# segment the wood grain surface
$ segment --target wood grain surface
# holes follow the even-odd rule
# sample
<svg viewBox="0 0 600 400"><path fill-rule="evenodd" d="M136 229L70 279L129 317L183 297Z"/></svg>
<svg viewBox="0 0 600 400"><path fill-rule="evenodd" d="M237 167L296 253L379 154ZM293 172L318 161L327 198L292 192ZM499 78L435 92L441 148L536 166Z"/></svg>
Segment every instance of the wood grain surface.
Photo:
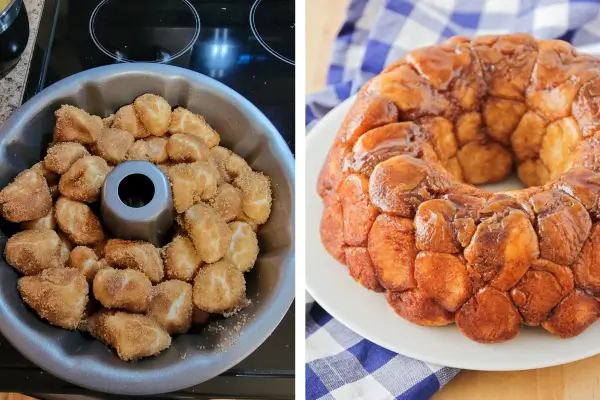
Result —
<svg viewBox="0 0 600 400"><path fill-rule="evenodd" d="M581 361L555 367L527 371L507 372L490 372L463 370L454 380L434 396L432 400L460 400L464 399L503 400L585 400L600 399L600 355ZM310 93L321 89L324 85L331 47L344 16L348 0L306 0L307 7L306 12L306 56L306 92Z"/></svg>
<svg viewBox="0 0 600 400"><path fill-rule="evenodd" d="M0 393L0 400L35 400L35 399L20 394L12 393Z"/></svg>

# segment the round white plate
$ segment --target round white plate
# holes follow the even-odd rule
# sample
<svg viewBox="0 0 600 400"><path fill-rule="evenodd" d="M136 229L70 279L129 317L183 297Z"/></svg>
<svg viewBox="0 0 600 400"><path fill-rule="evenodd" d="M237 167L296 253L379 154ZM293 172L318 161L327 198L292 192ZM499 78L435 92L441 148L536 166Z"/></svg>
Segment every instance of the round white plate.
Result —
<svg viewBox="0 0 600 400"><path fill-rule="evenodd" d="M463 336L455 325L443 327L421 327L410 323L395 314L382 295L366 290L351 278L345 266L339 263L328 254L320 241L319 226L323 208L321 200L316 192L317 178L335 136L354 100L352 97L340 105L319 122L307 137L306 148L306 191L306 286L309 293L328 313L352 330L369 340L392 351L420 360L441 365L478 370L523 370L558 365L586 358L600 353L600 322L593 325L580 335L570 339L558 339L541 328L522 328L517 338L504 343L487 345L476 343ZM486 188L497 191L522 187L514 176L506 182Z"/></svg>

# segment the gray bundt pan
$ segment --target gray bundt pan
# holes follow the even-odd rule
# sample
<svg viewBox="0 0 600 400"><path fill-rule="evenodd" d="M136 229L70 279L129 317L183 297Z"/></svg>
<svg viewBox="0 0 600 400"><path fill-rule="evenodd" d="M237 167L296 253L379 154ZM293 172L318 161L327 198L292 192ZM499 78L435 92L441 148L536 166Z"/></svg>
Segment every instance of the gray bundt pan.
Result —
<svg viewBox="0 0 600 400"><path fill-rule="evenodd" d="M43 369L63 379L86 388L116 394L155 394L177 390L203 382L231 368L250 354L271 334L286 313L294 298L294 159L288 147L276 129L258 109L236 92L216 81L200 74L173 66L135 63L106 66L79 73L50 86L23 105L7 120L0 131L0 187L4 187L21 171L41 160L51 137L54 124L54 111L67 102L104 118L142 93L151 92L165 97L171 105L180 105L205 116L207 120L221 135L223 144L242 156L257 170L265 172L271 177L274 201L270 219L259 231L260 254L256 266L247 276L247 294L252 303L246 310L231 318L214 322L219 328L176 336L171 347L158 356L131 363L122 362L103 344L79 333L56 328L41 320L22 303L16 288L18 274L1 259L0 264L0 331L21 353ZM2 252L13 227L3 221L0 227L0 248ZM238 332L233 327L239 323L244 323Z"/></svg>

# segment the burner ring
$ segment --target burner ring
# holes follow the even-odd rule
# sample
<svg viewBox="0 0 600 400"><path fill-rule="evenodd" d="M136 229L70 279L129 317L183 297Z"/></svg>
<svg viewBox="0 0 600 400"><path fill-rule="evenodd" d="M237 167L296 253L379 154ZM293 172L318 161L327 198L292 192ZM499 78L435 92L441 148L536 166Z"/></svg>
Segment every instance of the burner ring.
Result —
<svg viewBox="0 0 600 400"><path fill-rule="evenodd" d="M261 4L262 0L255 0L255 1L251 8L250 13L250 26L253 34L258 41L270 54L283 61L291 65L295 66L295 61L279 53L270 47L262 38L258 32L255 23L255 16L256 10L260 4Z"/></svg>
<svg viewBox="0 0 600 400"><path fill-rule="evenodd" d="M91 15L88 26L89 33L95 45L106 55L119 62L131 63L132 62L140 62L140 61L128 59L126 56L121 55L117 50L117 54L110 51L105 47L102 44L98 39L94 27L95 20L99 10L110 0L102 0L94 9ZM188 6L194 17L195 23L195 30L194 35L186 46L175 54L171 55L167 54L162 60L146 61L142 61L144 62L162 64L174 60L184 54L191 49L199 37L200 29L200 16L189 0L179 0Z"/></svg>

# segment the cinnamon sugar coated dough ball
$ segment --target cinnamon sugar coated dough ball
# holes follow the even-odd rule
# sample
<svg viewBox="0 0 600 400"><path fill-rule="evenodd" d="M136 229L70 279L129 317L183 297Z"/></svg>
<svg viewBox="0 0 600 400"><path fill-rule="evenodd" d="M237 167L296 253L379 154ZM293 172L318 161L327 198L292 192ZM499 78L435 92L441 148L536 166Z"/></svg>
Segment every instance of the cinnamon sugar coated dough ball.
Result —
<svg viewBox="0 0 600 400"><path fill-rule="evenodd" d="M209 263L215 262L222 258L226 253L232 241L232 232L230 228L227 224L213 208L203 203L199 203L190 208L185 212L184 221L185 229L192 241L202 261Z"/></svg>
<svg viewBox="0 0 600 400"><path fill-rule="evenodd" d="M222 314L227 312L231 312L244 305L246 287L243 273L229 262L222 260L213 264L209 264L200 270L194 280L193 289L193 301L195 306L206 312Z"/></svg>
<svg viewBox="0 0 600 400"><path fill-rule="evenodd" d="M11 222L23 222L43 217L52 209L52 198L46 180L42 174L30 169L22 172L16 176L14 180L0 191L0 210L4 218Z"/></svg>
<svg viewBox="0 0 600 400"><path fill-rule="evenodd" d="M47 229L54 230L56 227L56 221L54 215L54 211L52 207L49 212L44 216L40 218L35 219L28 221L22 222L18 225L22 230L41 229Z"/></svg>
<svg viewBox="0 0 600 400"><path fill-rule="evenodd" d="M242 193L242 207L243 211L246 215L254 220L259 224L265 223L269 217L271 210L272 196L270 179L265 175L258 172L250 171L241 173L234 181L234 185L240 189Z"/></svg>
<svg viewBox="0 0 600 400"><path fill-rule="evenodd" d="M210 149L211 155L219 173L219 183L225 182L226 183L230 183L232 179L231 174L227 170L226 166L229 158L232 154L232 151L224 147L220 146L215 146Z"/></svg>
<svg viewBox="0 0 600 400"><path fill-rule="evenodd" d="M169 279L177 279L183 281L191 281L195 275L202 262L201 258L198 254L190 238L185 235L180 234L176 234L171 242L163 248L162 253L166 274Z"/></svg>
<svg viewBox="0 0 600 400"><path fill-rule="evenodd" d="M600 64L597 58L576 51L569 43L558 40L537 40L526 33L503 35L487 35L474 38L455 37L436 45L415 49L374 77L362 88L338 132L321 169L316 189L324 204L319 232L324 246L334 259L347 266L349 275L368 290L383 294L397 315L413 323L430 327L454 323L467 338L482 343L496 343L515 339L523 325L541 327L561 338L579 335L599 318L600 264L594 257L600 247L598 224L600 216L600 116L598 104L600 89ZM253 206L268 203L254 198L261 185L241 183L253 172L231 168L233 156L223 149L212 154L224 183L229 179L242 193L242 212L233 221L262 221ZM503 182L514 170L527 189L496 193L472 186Z"/></svg>
<svg viewBox="0 0 600 400"><path fill-rule="evenodd" d="M113 121L111 127L129 132L133 135L135 139L141 139L149 136L150 134L146 128L142 123L136 114L135 110L132 104L130 104L120 108L116 113Z"/></svg>
<svg viewBox="0 0 600 400"><path fill-rule="evenodd" d="M82 144L74 142L60 142L50 147L43 161L45 168L57 174L65 174L75 162L85 156L89 155L88 151Z"/></svg>
<svg viewBox="0 0 600 400"><path fill-rule="evenodd" d="M75 142L87 145L95 143L101 130L104 126L101 118L97 116L92 116L82 109L69 105L63 105L55 112L56 122L53 139L54 142Z"/></svg>
<svg viewBox="0 0 600 400"><path fill-rule="evenodd" d="M61 247L62 243L56 232L52 230L44 229L42 230L26 230L15 234L8 239L5 246L4 255L8 264L24 275L34 275L48 268L57 268L65 265L61 257Z"/></svg>
<svg viewBox="0 0 600 400"><path fill-rule="evenodd" d="M164 163L168 158L166 147L167 145L167 139L160 137L151 137L144 139L136 140L130 147L126 155L126 160L142 160L154 163Z"/></svg>
<svg viewBox="0 0 600 400"><path fill-rule="evenodd" d="M257 237L251 226L243 222L233 222L228 225L232 232L232 236L231 243L224 257L224 259L228 261L244 273L249 271L255 265L259 250Z"/></svg>
<svg viewBox="0 0 600 400"><path fill-rule="evenodd" d="M61 178L59 184L59 190L62 196L68 197L73 200L90 203L99 199L101 187L110 171L110 168L104 159L96 156L86 156L76 161Z"/></svg>
<svg viewBox="0 0 600 400"><path fill-rule="evenodd" d="M72 249L69 254L67 264L69 267L77 269L81 271L89 282L93 281L95 276L99 270L108 267L108 263L103 259L99 259L97 254L92 248L84 246L77 246Z"/></svg>
<svg viewBox="0 0 600 400"><path fill-rule="evenodd" d="M151 288L149 304L147 315L153 318L171 334L184 333L188 331L192 323L192 314L193 310L192 295L192 284L178 280L167 280Z"/></svg>
<svg viewBox="0 0 600 400"><path fill-rule="evenodd" d="M39 316L53 325L70 330L76 329L83 316L88 299L88 283L80 271L70 268L51 268L43 271L39 274L34 276L26 276L19 279L18 284L18 290L24 302L37 312Z"/></svg>
<svg viewBox="0 0 600 400"><path fill-rule="evenodd" d="M142 241L136 241L116 239L109 239L104 249L106 259L110 265L120 268L130 268L144 273L150 280L154 284L162 281L164 274L164 266L160 255L160 251L150 243Z"/></svg>
<svg viewBox="0 0 600 400"><path fill-rule="evenodd" d="M211 158L211 153L210 149L202 139L196 136L187 134L179 133L181 134L174 134L169 137L166 148L169 159L176 163L200 161L209 161Z"/></svg>
<svg viewBox="0 0 600 400"><path fill-rule="evenodd" d="M133 103L136 115L149 133L155 136L162 136L166 134L171 118L171 107L165 99L157 95L147 93L137 97Z"/></svg>
<svg viewBox="0 0 600 400"><path fill-rule="evenodd" d="M148 307L148 298L152 284L146 275L136 270L130 269L123 269L105 268L98 271L94 277L92 286L94 296L105 308L116 308L134 312L145 312Z"/></svg>
<svg viewBox="0 0 600 400"><path fill-rule="evenodd" d="M55 111L55 125L52 142L48 145L43 159L18 175L0 191L0 215L20 231L7 238L4 253L5 261L22 276L16 286L23 302L48 323L65 329L86 332L113 349L122 361L133 361L158 354L171 345L171 335L185 334L193 324L202 325L210 321L212 313L219 314L218 318L229 317L248 305L244 274L253 268L259 253L257 230L269 217L271 204L270 180L267 176L253 171L244 158L219 145L221 138L202 116L179 106L173 111L165 98L147 92L103 118L71 105L63 105ZM142 160L156 164L169 180L175 212L172 240L160 249L146 241L111 238L104 232L98 213L102 188L110 172L119 164L130 160Z"/></svg>
<svg viewBox="0 0 600 400"><path fill-rule="evenodd" d="M175 164L167 169L166 174L170 181L172 190L174 206L178 213L183 213L193 205L203 200L208 200L216 196L217 190L218 172L215 166L209 162L194 162L188 163Z"/></svg>
<svg viewBox="0 0 600 400"><path fill-rule="evenodd" d="M237 188L227 183L224 183L218 187L216 196L211 200L211 204L224 220L228 222L233 220L242 214L242 192Z"/></svg>
<svg viewBox="0 0 600 400"><path fill-rule="evenodd" d="M104 232L100 221L87 204L72 200L65 197L60 197L55 204L55 216L59 229L68 236L69 240L78 245L91 245L101 242L104 238Z"/></svg>
<svg viewBox="0 0 600 400"><path fill-rule="evenodd" d="M198 137L204 141L211 148L218 145L220 141L220 136L206 121L202 116L193 113L182 107L178 107L173 111L169 127L169 133L173 134L182 133L193 135Z"/></svg>
<svg viewBox="0 0 600 400"><path fill-rule="evenodd" d="M94 154L102 158L107 162L111 164L117 164L126 160L128 151L135 141L133 134L127 131L115 128L106 128L101 131L93 150Z"/></svg>
<svg viewBox="0 0 600 400"><path fill-rule="evenodd" d="M90 317L87 323L87 331L95 337L115 349L119 358L124 361L133 361L145 357L156 355L171 346L171 338L166 330L157 322L152 318L144 315L112 310L101 310Z"/></svg>

